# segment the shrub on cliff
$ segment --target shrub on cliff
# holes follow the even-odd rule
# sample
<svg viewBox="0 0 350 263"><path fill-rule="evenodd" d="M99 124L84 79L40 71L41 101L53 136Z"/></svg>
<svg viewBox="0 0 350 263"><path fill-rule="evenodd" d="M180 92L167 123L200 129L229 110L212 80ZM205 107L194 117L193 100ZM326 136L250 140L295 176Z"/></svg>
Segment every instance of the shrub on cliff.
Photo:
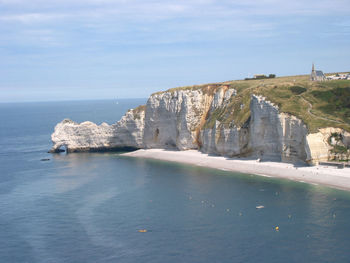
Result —
<svg viewBox="0 0 350 263"><path fill-rule="evenodd" d="M293 94L298 95L304 93L307 89L303 87L299 86L291 86L290 89Z"/></svg>

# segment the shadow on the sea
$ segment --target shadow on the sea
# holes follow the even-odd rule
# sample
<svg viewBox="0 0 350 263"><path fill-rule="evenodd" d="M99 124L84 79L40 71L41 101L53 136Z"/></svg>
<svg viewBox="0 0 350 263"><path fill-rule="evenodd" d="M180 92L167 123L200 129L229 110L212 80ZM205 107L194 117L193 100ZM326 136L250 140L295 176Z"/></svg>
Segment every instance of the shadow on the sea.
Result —
<svg viewBox="0 0 350 263"><path fill-rule="evenodd" d="M65 155L75 153L119 153L123 153L132 152L138 150L139 150L139 148L133 147L112 147L114 148L107 147L91 148L88 150L82 150L84 151L77 150L73 150L75 151L70 150L66 147L65 146L61 146L56 152L49 152L47 153L51 153L54 155Z"/></svg>

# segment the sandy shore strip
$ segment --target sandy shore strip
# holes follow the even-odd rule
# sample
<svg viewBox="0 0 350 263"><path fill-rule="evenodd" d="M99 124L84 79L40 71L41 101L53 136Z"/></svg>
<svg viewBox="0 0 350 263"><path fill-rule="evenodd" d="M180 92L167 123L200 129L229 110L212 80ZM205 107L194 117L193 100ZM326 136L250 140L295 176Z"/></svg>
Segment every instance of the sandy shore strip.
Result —
<svg viewBox="0 0 350 263"><path fill-rule="evenodd" d="M259 162L255 160L235 158L229 158L221 156L216 156L205 154L195 150L181 151L175 151L160 149L144 149L123 154L121 155L125 156L154 159L181 163L194 165L229 171L260 175L263 176L283 178L301 182L324 185L345 190L350 190L350 168L339 169L335 167L327 166L294 166L293 164L278 162Z"/></svg>

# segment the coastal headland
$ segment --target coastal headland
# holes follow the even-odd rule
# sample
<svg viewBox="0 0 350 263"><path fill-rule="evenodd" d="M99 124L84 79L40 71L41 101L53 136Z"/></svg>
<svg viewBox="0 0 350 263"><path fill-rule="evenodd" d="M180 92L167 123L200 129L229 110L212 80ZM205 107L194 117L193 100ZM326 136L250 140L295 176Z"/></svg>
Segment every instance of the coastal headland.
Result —
<svg viewBox="0 0 350 263"><path fill-rule="evenodd" d="M152 94L144 105L128 110L120 120L113 124L103 123L99 125L88 121L79 123L66 119L56 125L55 130L51 137L53 144L51 152L78 152L111 151L118 149L148 149L129 154L148 157L153 154L167 156L182 162L195 158L206 160L208 167L275 176L282 174L287 178L320 183L340 187L346 186L344 174L350 169L327 169L323 177L318 176L323 168L297 168L296 164L309 165L317 165L324 162L348 163L350 156L350 107L348 98L350 97L350 80L311 81L309 75L263 79L240 80L176 88ZM267 168L266 164L275 162L279 170L291 167L283 172L273 173L274 166ZM255 160L240 162L239 158ZM213 165L211 159L219 161ZM336 183L332 184L332 180L345 183ZM171 151L161 151L152 149L163 149ZM203 156L207 154L222 157ZM305 171L304 176L298 171ZM324 182L324 177L330 178ZM335 178L338 174L340 179ZM258 164L256 160L262 161Z"/></svg>

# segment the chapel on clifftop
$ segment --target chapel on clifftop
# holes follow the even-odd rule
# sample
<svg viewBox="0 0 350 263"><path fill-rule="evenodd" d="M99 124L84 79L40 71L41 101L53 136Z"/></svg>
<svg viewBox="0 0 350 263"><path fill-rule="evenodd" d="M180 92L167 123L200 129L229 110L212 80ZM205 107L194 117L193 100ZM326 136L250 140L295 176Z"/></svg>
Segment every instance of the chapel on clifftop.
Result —
<svg viewBox="0 0 350 263"><path fill-rule="evenodd" d="M313 81L322 81L326 80L326 78L322 71L318 70L315 70L314 64L312 64L312 71L310 75L310 80Z"/></svg>

